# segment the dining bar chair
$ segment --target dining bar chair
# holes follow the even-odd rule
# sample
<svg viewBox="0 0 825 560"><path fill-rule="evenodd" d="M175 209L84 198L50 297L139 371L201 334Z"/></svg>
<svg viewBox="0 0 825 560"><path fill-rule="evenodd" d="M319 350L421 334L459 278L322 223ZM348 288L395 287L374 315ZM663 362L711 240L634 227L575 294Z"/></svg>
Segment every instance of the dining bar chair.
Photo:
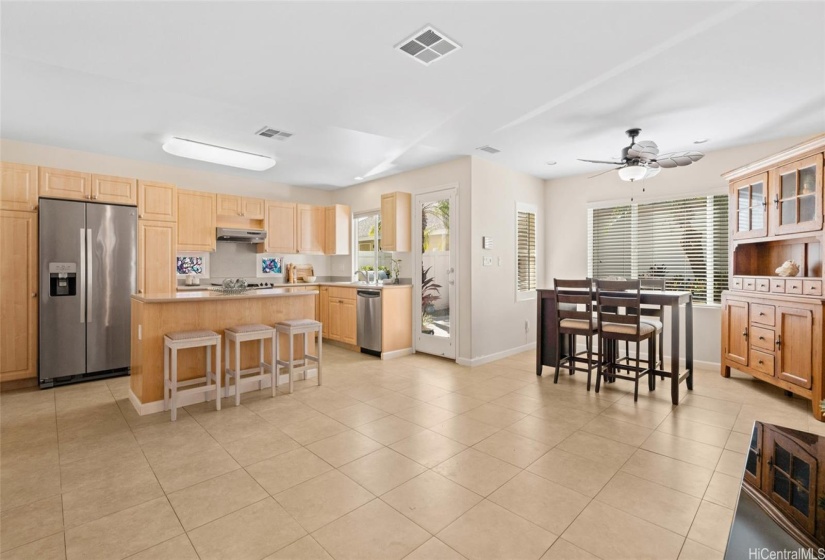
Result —
<svg viewBox="0 0 825 560"><path fill-rule="evenodd" d="M567 366L571 375L578 371L587 371L587 391L591 389L591 378L593 369L598 367L599 361L598 355L594 362L593 349L593 338L597 332L597 326L593 314L593 291L591 279L577 280L570 280L554 279L556 311L556 324L559 335L566 335L568 339L568 353L563 359L561 348L557 349L554 383L558 383L559 371L564 362ZM577 352L576 336L584 336L586 340L586 352ZM586 368L582 367L576 367L577 362L586 364ZM581 355L586 354L586 359Z"/></svg>
<svg viewBox="0 0 825 560"><path fill-rule="evenodd" d="M649 390L655 389L652 372L655 368L656 352L656 326L641 321L641 284L639 280L612 281L608 280L597 280L596 300L597 304L597 327L599 338L599 355L601 355L616 342L623 341L635 344L635 359L618 360L613 351L609 353L610 359L605 363L600 362L597 372L595 393L599 392L602 379L622 379L634 381L634 402L638 400L639 379L648 375ZM648 340L648 367L641 366L639 357L640 342Z"/></svg>
<svg viewBox="0 0 825 560"><path fill-rule="evenodd" d="M662 368L664 363L663 348L664 337L663 333L664 313L664 306L658 305L642 304L640 309L641 317L641 322L650 324L654 326L658 340L657 346L658 352L658 359L654 368ZM665 291L665 278L640 278L640 284L641 290L656 291ZM630 360L629 347L629 342L625 341L625 359Z"/></svg>

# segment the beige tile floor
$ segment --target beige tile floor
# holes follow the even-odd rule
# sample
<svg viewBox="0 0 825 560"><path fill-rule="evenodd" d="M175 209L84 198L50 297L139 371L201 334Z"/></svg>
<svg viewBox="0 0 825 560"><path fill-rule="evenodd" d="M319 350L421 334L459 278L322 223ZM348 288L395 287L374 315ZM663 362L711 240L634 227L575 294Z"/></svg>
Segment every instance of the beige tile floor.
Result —
<svg viewBox="0 0 825 560"><path fill-rule="evenodd" d="M327 345L325 349L325 386L299 382L293 396L245 393L239 408L229 399L218 413L211 402L187 407L172 424L167 413L139 417L127 399L128 377L43 391L31 390L0 394L0 559L68 559L124 558L165 559L400 559L721 558L733 513L749 431L755 419L825 434L824 427L809 417L808 403L739 374L723 380L715 369L697 371L694 391L673 408L666 385L633 403L630 383L618 382L597 395L584 389L584 375L565 376L554 386L549 367L542 378L535 377L533 352L472 369L422 354L384 362Z"/></svg>

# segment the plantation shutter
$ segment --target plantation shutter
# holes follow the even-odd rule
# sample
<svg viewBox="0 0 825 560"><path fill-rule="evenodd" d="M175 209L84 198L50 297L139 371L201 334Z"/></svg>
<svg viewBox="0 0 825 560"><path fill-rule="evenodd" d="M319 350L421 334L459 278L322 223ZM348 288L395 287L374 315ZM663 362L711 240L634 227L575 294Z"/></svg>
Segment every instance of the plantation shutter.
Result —
<svg viewBox="0 0 825 560"><path fill-rule="evenodd" d="M725 194L592 210L591 252L592 256L591 270L594 277L601 278L614 276L626 278L666 278L666 289L692 292L697 302L719 303L722 290L727 289L728 275L728 198Z"/></svg>
<svg viewBox="0 0 825 560"><path fill-rule="evenodd" d="M517 288L519 292L536 291L536 239L535 212L517 211Z"/></svg>

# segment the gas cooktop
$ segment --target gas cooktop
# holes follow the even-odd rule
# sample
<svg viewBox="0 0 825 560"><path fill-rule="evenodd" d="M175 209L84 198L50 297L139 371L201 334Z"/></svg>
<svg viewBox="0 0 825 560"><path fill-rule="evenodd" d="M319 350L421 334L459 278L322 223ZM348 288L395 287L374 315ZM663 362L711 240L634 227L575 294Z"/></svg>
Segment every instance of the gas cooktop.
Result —
<svg viewBox="0 0 825 560"><path fill-rule="evenodd" d="M259 282L261 283L253 282L247 282L246 287L252 289L268 289L276 287L276 285L272 283L268 282ZM212 286L223 286L222 282L212 282Z"/></svg>

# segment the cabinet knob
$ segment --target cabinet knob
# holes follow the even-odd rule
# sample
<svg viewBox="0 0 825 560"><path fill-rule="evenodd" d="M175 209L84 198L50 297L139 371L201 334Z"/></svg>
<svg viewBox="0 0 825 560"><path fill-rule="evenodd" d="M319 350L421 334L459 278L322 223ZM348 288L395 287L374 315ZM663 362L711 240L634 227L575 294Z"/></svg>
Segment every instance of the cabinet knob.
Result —
<svg viewBox="0 0 825 560"><path fill-rule="evenodd" d="M764 361L762 360L758 360L758 364L760 365L764 365Z"/></svg>
<svg viewBox="0 0 825 560"><path fill-rule="evenodd" d="M763 336L759 336L759 340L762 341L766 340L765 339Z"/></svg>
<svg viewBox="0 0 825 560"><path fill-rule="evenodd" d="M139 289L138 292L139 293L143 293L143 289Z"/></svg>
<svg viewBox="0 0 825 560"><path fill-rule="evenodd" d="M745 328L742 334L743 337L747 339L748 335L748 330L749 329Z"/></svg>
<svg viewBox="0 0 825 560"><path fill-rule="evenodd" d="M32 298L36 298L37 296L37 292L32 292L31 296Z"/></svg>

